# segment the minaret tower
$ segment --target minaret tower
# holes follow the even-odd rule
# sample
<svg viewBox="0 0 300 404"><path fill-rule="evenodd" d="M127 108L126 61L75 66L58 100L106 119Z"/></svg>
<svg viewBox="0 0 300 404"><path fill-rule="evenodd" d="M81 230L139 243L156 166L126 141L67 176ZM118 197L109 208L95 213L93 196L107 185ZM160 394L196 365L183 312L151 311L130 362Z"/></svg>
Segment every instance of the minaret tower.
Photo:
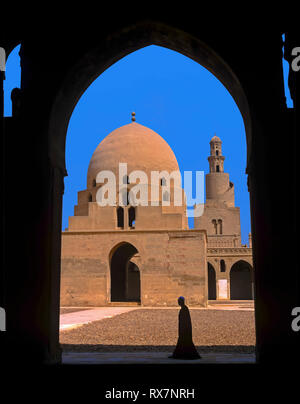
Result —
<svg viewBox="0 0 300 404"><path fill-rule="evenodd" d="M217 242L215 236L220 236L221 238L226 235L228 246L236 246L241 245L240 240L241 231L240 230L240 212L238 207L235 208L234 185L229 178L229 174L224 172L224 162L225 158L222 154L222 142L219 137L215 136L210 140L210 154L208 158L209 164L209 172L206 176L206 200L204 206L203 214L194 218L194 229L203 229L207 231L208 241L209 245L216 246ZM196 205L196 209L200 210Z"/></svg>
<svg viewBox="0 0 300 404"><path fill-rule="evenodd" d="M234 190L233 183L229 181L229 174L224 172L224 162L225 158L222 154L222 142L220 138L214 135L210 142L210 156L208 157L209 165L209 174L206 175L206 200L208 203L213 202L214 204L218 203L224 204L229 207L234 207Z"/></svg>
<svg viewBox="0 0 300 404"><path fill-rule="evenodd" d="M224 171L224 162L225 158L222 154L222 142L220 138L216 136L215 136L211 139L210 144L210 156L208 157L210 174L211 173L223 173Z"/></svg>

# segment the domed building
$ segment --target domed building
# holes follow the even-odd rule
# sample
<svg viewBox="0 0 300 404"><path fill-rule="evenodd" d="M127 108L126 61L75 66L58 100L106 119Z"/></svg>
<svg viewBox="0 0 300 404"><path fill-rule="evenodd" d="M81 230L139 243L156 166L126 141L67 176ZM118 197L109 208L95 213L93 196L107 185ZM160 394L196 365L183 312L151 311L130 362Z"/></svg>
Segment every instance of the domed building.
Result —
<svg viewBox="0 0 300 404"><path fill-rule="evenodd" d="M195 218L195 228L189 230L185 195L182 188L178 163L172 149L161 136L152 130L136 122L133 112L132 122L113 131L99 144L92 156L88 169L86 190L78 192L78 202L74 209L74 216L69 218L69 227L62 233L61 296L61 306L95 306L129 304L140 304L146 306L176 306L178 296L185 295L190 306L206 306L209 299L233 299L229 284L233 282L231 271L223 271L227 264L239 263L235 283L235 297L241 299L253 299L252 249L241 245L239 214L239 208L234 207L234 188L223 168L224 156L222 156L221 140L216 136L211 139L210 172L206 177L206 200L202 216Z"/></svg>

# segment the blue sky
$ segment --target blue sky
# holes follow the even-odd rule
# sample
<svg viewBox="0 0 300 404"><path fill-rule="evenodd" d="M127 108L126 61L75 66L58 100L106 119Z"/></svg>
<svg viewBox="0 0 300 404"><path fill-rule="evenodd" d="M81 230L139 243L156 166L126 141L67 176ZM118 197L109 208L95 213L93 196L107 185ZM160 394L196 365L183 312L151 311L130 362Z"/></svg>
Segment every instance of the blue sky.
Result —
<svg viewBox="0 0 300 404"><path fill-rule="evenodd" d="M66 147L66 162L68 175L65 179L65 193L63 201L63 229L68 226L68 217L74 214L74 206L77 202L77 192L86 188L86 180L88 165L93 152L102 139L115 129L131 122L131 112L135 110L137 122L149 127L161 135L172 148L177 158L181 171L208 171L209 140L216 134L223 140L224 171L230 173L230 180L235 184L235 198L236 206L240 207L241 219L242 242L247 244L250 225L249 193L247 189L246 162L246 138L242 117L232 97L222 84L209 72L197 63L179 53L157 46L149 46L133 53L117 62L96 79L82 96L75 108L68 127ZM5 94L5 116L11 115L10 93L13 88L20 86L19 46L9 56L6 67ZM287 82L287 63L284 61L284 74ZM287 96L287 106L292 107L292 101ZM189 219L190 227L193 219Z"/></svg>

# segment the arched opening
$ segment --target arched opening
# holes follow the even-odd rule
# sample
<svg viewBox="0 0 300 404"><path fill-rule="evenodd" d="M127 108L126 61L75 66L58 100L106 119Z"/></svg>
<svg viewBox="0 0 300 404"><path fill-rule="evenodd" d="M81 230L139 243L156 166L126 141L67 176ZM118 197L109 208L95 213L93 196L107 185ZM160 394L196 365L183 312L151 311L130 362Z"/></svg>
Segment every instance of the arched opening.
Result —
<svg viewBox="0 0 300 404"><path fill-rule="evenodd" d="M240 260L233 265L230 272L230 300L250 300L254 299L253 286L253 271L252 266L248 263L244 261Z"/></svg>
<svg viewBox="0 0 300 404"><path fill-rule="evenodd" d="M90 85L94 81L91 87L100 79L104 80L104 76L107 75L109 70L117 70L117 64L124 63L124 59L133 57L135 53L143 52L148 48L162 48L161 53L166 52L178 53L182 58L186 57L190 58L189 62L194 64L197 69L205 68L210 76L215 80L211 73L219 80L219 85L228 90L235 102L234 108L238 107L242 116L246 132L247 150L245 147L244 154L247 151L247 160L249 160L251 141L251 124L247 100L241 86L240 86L237 78L229 67L213 51L208 49L206 45L191 38L184 38L190 46L185 49L182 46L182 39L177 38L178 33L173 32L177 39L177 41L166 40L166 36L161 34L165 31L170 31L167 37L170 37L171 28L162 26L156 23L151 24L153 36L148 39L142 27L138 26L132 31L139 30L144 33L142 43L127 43L126 34L123 40L122 36L117 40L124 41L124 47L103 66L103 61L97 59L100 51L99 49L89 50L88 54L95 56L83 58L74 68L77 71L75 84L69 82L69 77L64 81L63 90L60 97L54 103L51 116L57 113L60 119L50 119L49 135L53 137L54 144L63 146L63 152L59 155L62 156L64 151L65 142L62 142L62 138L65 134L64 130L66 130L70 116L68 113L72 113L73 109L69 111L69 107L74 108L83 93ZM69 213L73 210L73 206L65 204L65 200L72 200L68 196L69 190L67 186L64 195L64 204L63 221L67 221L65 209L69 209ZM51 155L55 161L54 165L63 168L65 163L62 160L58 162L57 146ZM124 123L124 119L119 117L117 118L116 111L114 111L114 116L109 124L114 123L112 129L119 125L117 119L121 119L120 126ZM75 165L74 158L70 164L71 159L69 157L68 168L68 182L71 183L72 169L71 164ZM128 206L128 197L121 195L122 203L123 206ZM142 116L137 114L137 122L148 125ZM152 127L152 122L157 113L149 113L150 120L149 127ZM203 163L198 161L194 164L194 168L205 167ZM222 234L222 229L219 233L219 225L216 225L215 235ZM193 228L193 218L188 218L190 228ZM128 176L124 176L121 181L127 183ZM62 108L65 108L67 114L61 115ZM245 193L246 183L246 178L244 178L243 185ZM165 184L165 178L161 178L161 186ZM245 173L245 160L241 169ZM106 96L104 104L108 105L108 100ZM201 142L200 136L194 141ZM176 137L174 130L170 129L170 133L173 133ZM139 86L135 85L135 88L142 87L139 81ZM250 222L250 215L248 214L247 221ZM121 113L128 114L128 109ZM122 101L123 110L126 105ZM69 98L64 96L69 92ZM50 150L52 146L52 139L50 142ZM104 96L101 91L99 97ZM89 149L87 155L90 156L90 151ZM182 166L183 171L187 167ZM145 77L141 77L144 79L143 86L145 82ZM125 85L123 80L121 86ZM58 104L62 107L58 109ZM114 97L114 102L115 104L116 97ZM168 203L167 198L164 202ZM106 115L109 116L109 110ZM210 59L214 60L213 64ZM135 76L135 84L137 79ZM73 136L73 132L69 137ZM181 145L177 145L180 149ZM99 102L102 102L100 97ZM179 122L176 122L177 127ZM91 59L93 61L91 66ZM72 194L76 197L76 194Z"/></svg>
<svg viewBox="0 0 300 404"><path fill-rule="evenodd" d="M217 236L218 233L217 226L217 222L215 218L214 220L213 218L212 223L214 227L214 231Z"/></svg>
<svg viewBox="0 0 300 404"><path fill-rule="evenodd" d="M136 213L135 207L133 207L131 206L128 211L128 224L130 228L134 228L135 227Z"/></svg>
<svg viewBox="0 0 300 404"><path fill-rule="evenodd" d="M105 48L99 43L98 47L94 47L78 57L78 61L74 63L72 71L61 84L60 91L53 103L49 124L50 148L50 157L55 166L65 168L65 140L70 117L78 101L89 85L107 69L122 58L135 51L150 45L156 45L176 51L200 64L218 78L234 99L242 115L245 127L247 144L247 165L250 161L252 140L252 126L248 101L240 81L231 68L216 52L204 43L187 33L158 22L143 22L134 26L121 33L117 33L116 38L112 37L105 42ZM59 144L63 154L57 155L56 151ZM113 48L109 46L110 41L118 44Z"/></svg>
<svg viewBox="0 0 300 404"><path fill-rule="evenodd" d="M208 264L208 300L216 300L216 273L214 268L209 262Z"/></svg>
<svg viewBox="0 0 300 404"><path fill-rule="evenodd" d="M282 37L282 42L283 46L282 53L282 63L283 73L284 87L286 102L288 108L292 108L294 107L294 103L292 98L291 97L290 91L288 83L289 70L290 68L288 61L285 58L285 34L283 34Z"/></svg>
<svg viewBox="0 0 300 404"><path fill-rule="evenodd" d="M117 209L117 227L120 228L124 228L124 208L120 206Z"/></svg>
<svg viewBox="0 0 300 404"><path fill-rule="evenodd" d="M18 107L18 98L20 90L19 90L21 82L21 73L20 58L19 54L20 50L20 44L11 51L7 58L6 65L5 75L5 79L3 83L4 97L4 116L8 117L16 114Z"/></svg>
<svg viewBox="0 0 300 404"><path fill-rule="evenodd" d="M140 272L138 266L134 263L130 261L133 256L139 252L131 243L123 242L114 248L110 255L110 273L111 285L110 283L111 294L110 298L112 302L122 302L131 301L140 302L141 298L140 293Z"/></svg>
<svg viewBox="0 0 300 404"><path fill-rule="evenodd" d="M219 219L218 222L219 229L219 233L220 235L223 234L223 224L221 219Z"/></svg>
<svg viewBox="0 0 300 404"><path fill-rule="evenodd" d="M119 51L113 50L114 54L105 56L101 49L94 49L91 56L90 52L81 59L78 66L73 66L77 79L75 80L68 76L62 86L60 95L53 105L49 130L50 160L55 167L60 167L64 171L64 162L60 157L64 152L66 130L72 111L80 97L92 81L111 65L128 54L140 48L154 43L177 51L191 58L206 67L216 75L229 90L237 103L243 115L246 129L248 144L251 145L250 138L250 118L248 114L247 101L239 84L231 69L213 52L210 53L209 49L204 45L203 52L200 51L203 44L193 41L189 51L185 51L181 44L179 38L178 45L174 42L166 43L166 39L169 35L165 36L160 26L157 31L153 29L149 39L144 31L142 43L138 41L133 47L131 42L126 42L122 45L122 37L119 43L120 47ZM133 276L140 276L139 271L130 263L130 244L126 243L127 247L119 246L113 254L110 262L111 284L111 301L129 301L132 297L138 301L138 288L134 286ZM212 266L208 268L209 288L208 299L216 300L216 273ZM58 155L55 148L51 149L54 144L61 145L62 154ZM128 196L122 195L124 199L124 206L128 204ZM135 291L134 294L131 289L131 285ZM156 35L161 39L154 39ZM217 222L215 224L217 235ZM97 55L101 55L99 61ZM249 156L249 147L247 151Z"/></svg>
<svg viewBox="0 0 300 404"><path fill-rule="evenodd" d="M222 272L226 272L226 268L225 261L222 259L220 262L220 271Z"/></svg>

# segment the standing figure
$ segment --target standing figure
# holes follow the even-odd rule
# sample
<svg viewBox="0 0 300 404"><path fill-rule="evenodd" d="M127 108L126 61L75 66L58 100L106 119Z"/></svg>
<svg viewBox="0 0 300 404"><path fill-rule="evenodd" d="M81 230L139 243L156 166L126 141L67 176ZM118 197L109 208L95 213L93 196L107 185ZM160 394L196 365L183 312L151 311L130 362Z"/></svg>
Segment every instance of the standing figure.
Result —
<svg viewBox="0 0 300 404"><path fill-rule="evenodd" d="M192 338L192 326L190 314L188 307L185 304L185 300L182 296L178 298L178 303L181 308L179 312L179 335L177 345L173 353L169 358L180 359L201 359L201 357L197 351L194 345Z"/></svg>

